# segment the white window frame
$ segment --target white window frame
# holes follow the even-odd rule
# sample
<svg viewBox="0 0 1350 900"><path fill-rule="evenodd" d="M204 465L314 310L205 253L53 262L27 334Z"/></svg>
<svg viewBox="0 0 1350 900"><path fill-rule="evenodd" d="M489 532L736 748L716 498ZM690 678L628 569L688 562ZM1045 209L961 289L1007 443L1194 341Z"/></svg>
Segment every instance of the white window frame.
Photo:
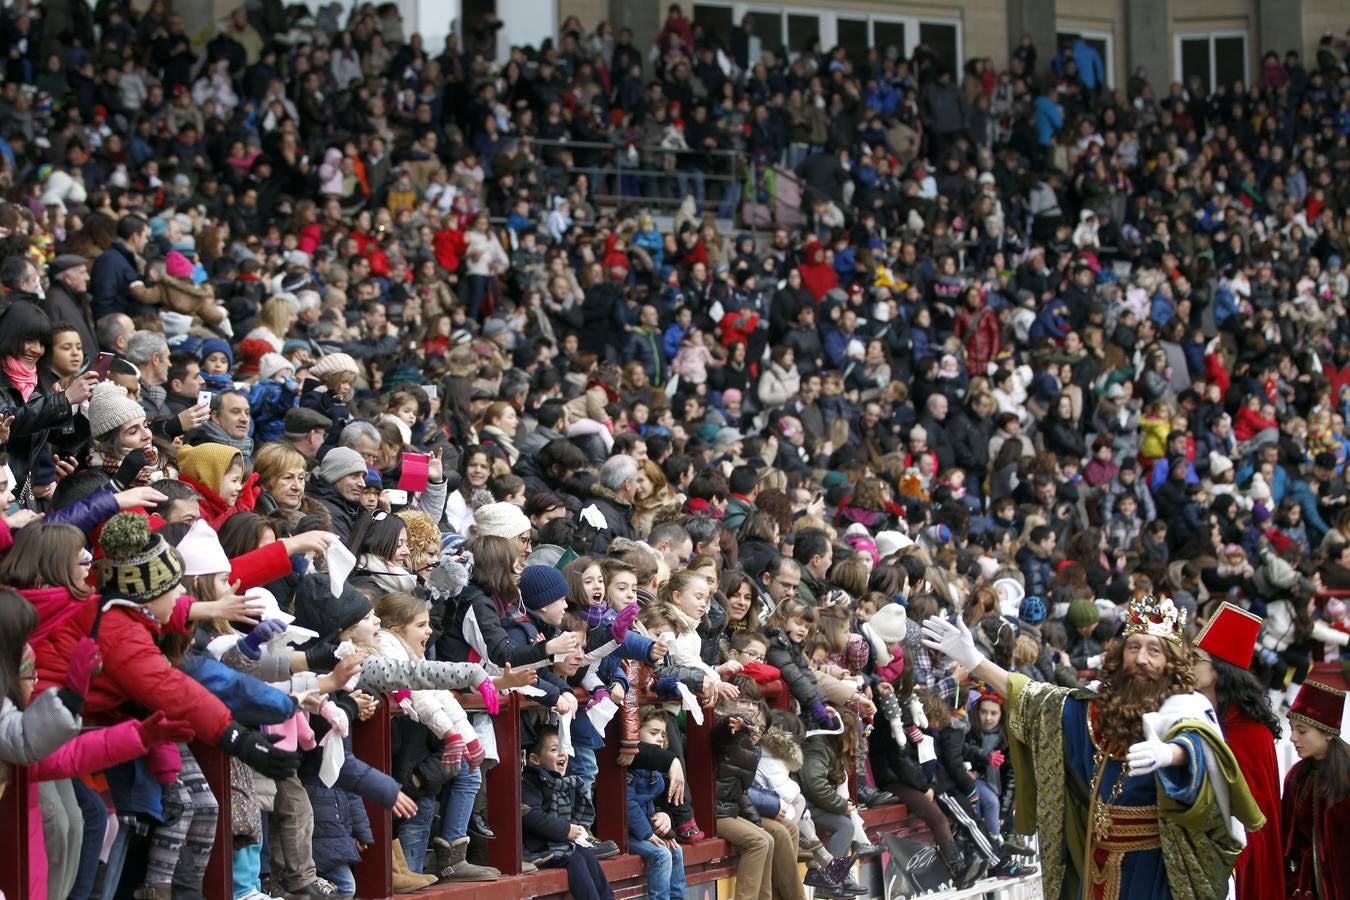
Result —
<svg viewBox="0 0 1350 900"><path fill-rule="evenodd" d="M1174 34L1174 80L1184 82L1182 42L1203 39L1207 41L1209 50L1209 90L1213 90L1217 82L1217 65L1215 43L1217 39L1241 38L1243 45L1243 83L1250 85L1250 38L1247 30L1231 29L1227 30L1206 30L1178 32Z"/></svg>
<svg viewBox="0 0 1350 900"><path fill-rule="evenodd" d="M860 10L842 9L823 9L806 5L791 5L771 6L761 2L743 2L739 0L698 0L698 5L731 8L735 27L747 12L760 16L776 16L780 25L780 40L787 46L787 16L793 14L816 16L820 23L819 37L823 48L827 51L838 43L838 18L867 21L869 47L876 47L875 23L902 24L905 29L905 45L901 50L906 59L911 58L920 41L920 26L925 24L954 27L956 35L956 53L958 70L965 65L963 22L958 18L928 15L876 14ZM799 52L788 46L787 62L794 61ZM1113 42L1108 41L1108 48L1113 54Z"/></svg>
<svg viewBox="0 0 1350 900"><path fill-rule="evenodd" d="M1107 87L1114 89L1115 85L1115 73L1114 36L1113 32L1080 28L1062 25L1057 25L1056 34L1075 34L1087 39L1104 42L1106 52L1103 62L1106 77L1105 82Z"/></svg>

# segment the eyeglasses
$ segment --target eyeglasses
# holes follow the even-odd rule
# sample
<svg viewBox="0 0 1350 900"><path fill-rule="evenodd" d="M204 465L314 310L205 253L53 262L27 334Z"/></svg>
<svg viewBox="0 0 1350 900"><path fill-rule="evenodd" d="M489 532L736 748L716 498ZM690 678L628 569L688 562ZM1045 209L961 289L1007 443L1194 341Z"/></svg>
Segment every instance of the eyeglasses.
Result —
<svg viewBox="0 0 1350 900"><path fill-rule="evenodd" d="M756 650L742 650L738 652L741 657L753 661L762 661L765 659L765 655Z"/></svg>

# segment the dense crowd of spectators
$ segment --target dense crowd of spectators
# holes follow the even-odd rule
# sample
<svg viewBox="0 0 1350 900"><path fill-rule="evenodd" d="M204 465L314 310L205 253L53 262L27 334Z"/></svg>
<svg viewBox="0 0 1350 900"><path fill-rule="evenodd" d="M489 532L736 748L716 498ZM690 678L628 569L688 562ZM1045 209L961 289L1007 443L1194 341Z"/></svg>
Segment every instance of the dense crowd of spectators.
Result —
<svg viewBox="0 0 1350 900"><path fill-rule="evenodd" d="M358 795L396 810L399 885L486 878L481 765L498 764L490 715L463 709L448 689L530 692L525 829L531 864L566 865L576 897L611 897L591 841L595 749L615 740L630 771L630 848L646 858L656 898L684 896L680 844L705 836L683 796L681 717L717 704L718 832L743 850L737 897L798 898L797 853L819 893L850 897L854 854L875 853L854 805L902 800L929 826L956 881L1018 870L998 701L918 640L919 622L956 611L1005 668L1066 684L1092 677L1128 599L1165 592L1201 627L1221 599L1265 618L1253 669L1278 705L1289 702L1314 662L1337 659L1350 634L1344 604L1314 602L1322 589L1350 589L1348 210L1350 194L1350 76L1344 39L1324 37L1313 61L1269 51L1251 83L1169 83L1141 70L1119 85L1083 40L950 67L930 48L767 48L747 20L710 34L673 5L654 44L571 18L543 46L499 48L501 22L487 15L428 49L392 5L241 6L206 35L189 35L172 3L19 1L0 15L6 77L0 89L0 417L10 501L1 529L0 673L6 691L4 760L48 767L31 806L56 854L34 877L51 896L112 896L120 880L160 898L199 886L217 803L235 804L235 895L340 896L370 838ZM396 722L393 777L363 767L339 736L393 690L410 714ZM213 797L183 741L190 734L235 756L231 797ZM69 750L82 716L109 736L93 758ZM126 846L151 834L146 874L121 871ZM768 712L757 688L782 678L792 710ZM312 632L299 652L281 650L288 616ZM120 851L100 856L107 810L115 810ZM108 770L103 797L72 775Z"/></svg>

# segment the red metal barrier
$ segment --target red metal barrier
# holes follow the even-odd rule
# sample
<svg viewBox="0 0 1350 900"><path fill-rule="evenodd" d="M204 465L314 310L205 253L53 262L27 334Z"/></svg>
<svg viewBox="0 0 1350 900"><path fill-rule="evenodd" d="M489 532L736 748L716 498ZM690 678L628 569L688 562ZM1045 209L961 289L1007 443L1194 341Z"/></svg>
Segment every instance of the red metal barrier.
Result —
<svg viewBox="0 0 1350 900"><path fill-rule="evenodd" d="M203 895L211 900L226 900L233 897L232 853L233 845L233 831L230 783L230 758L216 747L193 741L189 748L217 801L219 812L215 840L203 883Z"/></svg>
<svg viewBox="0 0 1350 900"><path fill-rule="evenodd" d="M393 840L392 812L367 800L365 806L374 840L369 851L361 855L361 861L354 869L358 897L383 898L392 896L392 865L391 854L388 850ZM391 705L385 697L373 717L365 722L359 722L351 731L353 755L372 767L388 774L392 770ZM385 852L377 852L378 847Z"/></svg>
<svg viewBox="0 0 1350 900"><path fill-rule="evenodd" d="M492 718L500 763L487 772L488 822L497 836L489 842L489 862L507 876L520 875L523 852L520 766L522 759L521 713L538 705L514 692L503 697L500 715ZM220 808L216 837L203 885L203 895L210 900L229 900L233 896L230 758L214 747L194 742L190 748ZM0 801L0 834L9 850L0 864L0 890L9 898L27 897L28 872L27 773L24 767L10 767L9 785ZM716 761L711 748L712 712L705 709L703 725L688 717L685 724L686 792L700 826L711 839L716 835L715 798ZM613 840L627 852L627 769L618 764L619 739L614 727L596 756L599 769L595 784L595 798L598 815L594 831L601 840ZM393 896L390 846L394 835L391 811L367 803L374 842L355 869L358 897L387 899ZM375 769L389 774L392 768L391 717L400 713L385 697L372 719L352 725L352 753ZM772 706L783 709L791 699L782 682L762 686L763 697ZM480 696L465 693L460 701L467 711L482 710ZM578 699L583 705L587 698L582 691Z"/></svg>
<svg viewBox="0 0 1350 900"><path fill-rule="evenodd" d="M8 765L8 782L0 801L0 835L4 835L4 844L8 849L3 855L5 860L0 866L0 893L9 898L22 898L28 896L30 833L28 819L28 795L30 782L27 767Z"/></svg>

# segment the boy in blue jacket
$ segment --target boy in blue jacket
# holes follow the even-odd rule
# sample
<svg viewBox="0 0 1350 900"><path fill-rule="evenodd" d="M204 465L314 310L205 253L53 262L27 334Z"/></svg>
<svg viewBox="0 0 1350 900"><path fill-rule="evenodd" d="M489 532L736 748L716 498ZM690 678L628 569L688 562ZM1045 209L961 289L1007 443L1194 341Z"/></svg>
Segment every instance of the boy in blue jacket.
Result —
<svg viewBox="0 0 1350 900"><path fill-rule="evenodd" d="M643 857L647 871L647 889L649 900L684 900L686 893L686 880L681 848L676 839L672 821L668 813L656 809L656 801L666 795L666 779L658 772L633 765L629 767L627 789L629 836L629 851ZM641 711L639 738L641 743L666 748L666 714L660 707L648 706Z"/></svg>

